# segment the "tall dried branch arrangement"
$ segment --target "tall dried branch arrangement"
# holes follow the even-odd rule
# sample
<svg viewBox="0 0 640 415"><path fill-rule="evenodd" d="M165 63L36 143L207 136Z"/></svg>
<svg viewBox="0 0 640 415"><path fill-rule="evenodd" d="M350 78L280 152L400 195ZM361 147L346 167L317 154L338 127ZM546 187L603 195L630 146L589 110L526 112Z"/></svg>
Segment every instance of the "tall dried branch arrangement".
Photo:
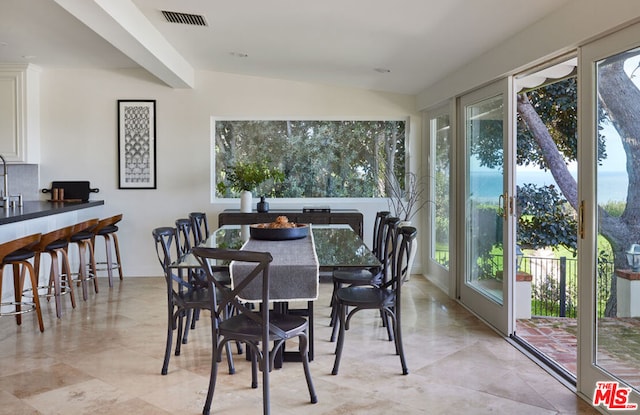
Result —
<svg viewBox="0 0 640 415"><path fill-rule="evenodd" d="M385 171L385 178L388 194L388 199L391 212L402 221L410 221L429 201L426 194L426 184L423 180L419 179L415 173L411 172L406 173L405 178L405 184L403 189L400 182L394 173L390 171Z"/></svg>

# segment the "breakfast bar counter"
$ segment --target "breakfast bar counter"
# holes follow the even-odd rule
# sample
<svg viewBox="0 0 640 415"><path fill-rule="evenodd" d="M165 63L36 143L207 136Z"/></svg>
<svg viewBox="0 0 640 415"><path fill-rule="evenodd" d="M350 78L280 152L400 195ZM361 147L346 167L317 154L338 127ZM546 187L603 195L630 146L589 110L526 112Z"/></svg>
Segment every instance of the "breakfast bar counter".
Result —
<svg viewBox="0 0 640 415"><path fill-rule="evenodd" d="M52 202L44 201L25 201L22 207L18 207L6 209L0 206L0 243L36 233L44 233L80 222L89 219L102 217L104 201L70 202Z"/></svg>
<svg viewBox="0 0 640 415"><path fill-rule="evenodd" d="M104 201L98 201L76 202L60 202L38 201L28 201L24 202L22 207L9 208L9 209L0 208L0 225L1 225L49 216L104 205Z"/></svg>

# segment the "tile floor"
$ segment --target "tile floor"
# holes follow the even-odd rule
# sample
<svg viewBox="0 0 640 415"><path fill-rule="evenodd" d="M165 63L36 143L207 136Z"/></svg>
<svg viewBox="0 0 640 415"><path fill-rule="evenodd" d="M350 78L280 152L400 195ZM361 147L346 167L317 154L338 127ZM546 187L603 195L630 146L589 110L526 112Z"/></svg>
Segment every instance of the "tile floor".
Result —
<svg viewBox="0 0 640 415"><path fill-rule="evenodd" d="M447 414L597 414L595 410L422 277L414 276L406 286L403 322L406 351L410 374L402 377L399 362L375 312L361 312L348 332L339 375L331 376L334 345L328 341L330 330L328 326L330 285L322 282L320 299L316 304L316 355L311 367L319 400L316 405L309 404L302 368L298 363L287 363L271 377L272 410L274 414ZM178 357L172 356L168 375L160 376L165 338L165 299L163 278L126 278L109 290L105 280L101 283L102 290L72 311L69 306L62 319L56 320L53 304L45 305L45 333L38 332L34 316L26 315L20 328L11 316L0 318L0 414L200 414L206 393L210 356L210 333L205 315ZM212 409L215 414L261 414L261 392L250 388L249 363L236 357L236 375L228 375L224 367L220 374Z"/></svg>

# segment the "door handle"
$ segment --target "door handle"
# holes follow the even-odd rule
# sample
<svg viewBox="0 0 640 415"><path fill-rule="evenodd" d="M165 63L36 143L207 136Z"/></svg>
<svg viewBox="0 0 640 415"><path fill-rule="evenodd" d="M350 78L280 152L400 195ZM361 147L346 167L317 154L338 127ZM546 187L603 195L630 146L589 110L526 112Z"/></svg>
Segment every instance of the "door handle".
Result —
<svg viewBox="0 0 640 415"><path fill-rule="evenodd" d="M584 239L585 233L585 218L584 220L585 212L585 203L583 199L580 203L579 207L578 222L578 229L580 239Z"/></svg>
<svg viewBox="0 0 640 415"><path fill-rule="evenodd" d="M508 192L504 192L506 193L500 195L499 197L498 204L498 210L497 214L506 220L508 216L508 208L505 201L509 200Z"/></svg>

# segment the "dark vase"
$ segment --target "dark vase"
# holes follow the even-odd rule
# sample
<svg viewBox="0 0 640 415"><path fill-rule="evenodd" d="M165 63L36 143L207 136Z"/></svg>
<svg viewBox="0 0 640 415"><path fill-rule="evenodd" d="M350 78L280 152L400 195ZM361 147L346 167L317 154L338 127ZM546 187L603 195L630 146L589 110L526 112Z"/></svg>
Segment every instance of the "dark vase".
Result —
<svg viewBox="0 0 640 415"><path fill-rule="evenodd" d="M265 201L265 197L263 196L260 197L260 202L257 203L257 212L262 212L262 213L270 211L269 210L269 203Z"/></svg>

